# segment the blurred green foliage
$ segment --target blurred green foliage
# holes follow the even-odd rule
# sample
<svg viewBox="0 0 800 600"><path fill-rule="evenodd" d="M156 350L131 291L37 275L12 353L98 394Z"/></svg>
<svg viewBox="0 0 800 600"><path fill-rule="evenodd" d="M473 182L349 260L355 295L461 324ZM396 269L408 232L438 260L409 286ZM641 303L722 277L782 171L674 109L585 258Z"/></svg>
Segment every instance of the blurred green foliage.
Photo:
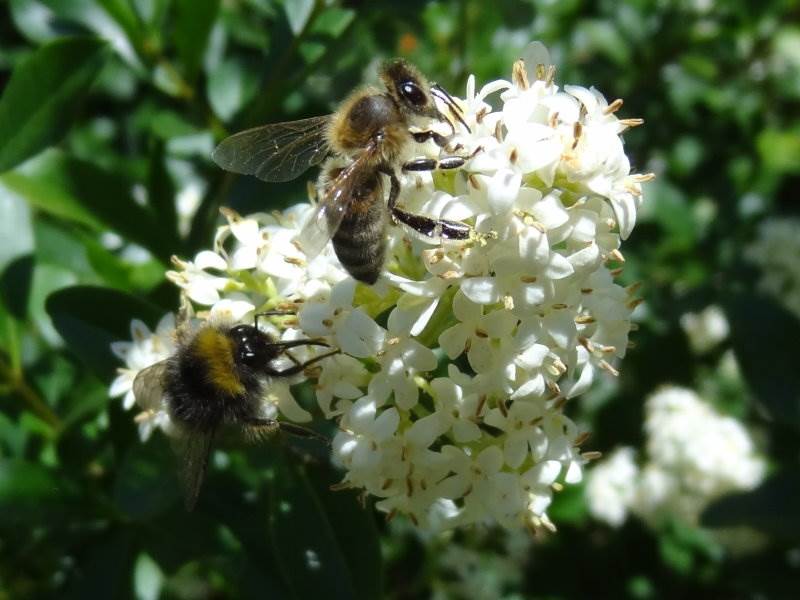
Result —
<svg viewBox="0 0 800 600"><path fill-rule="evenodd" d="M457 94L471 72L480 82L509 76L510 64L529 40L543 40L559 68L557 82L597 87L610 98L624 97L623 117L644 117L646 125L626 133L626 145L637 172L655 171L635 233L624 247L626 282L642 281L646 310L618 382L604 384L573 408L573 415L595 433L587 447L600 450L641 442L642 398L667 381L711 390L720 409L747 420L759 430L773 473L761 490L725 499L708 510L707 526L749 525L768 534L768 542L754 554L730 556L702 530L675 523L654 532L633 521L616 532L589 521L579 489L562 493L551 511L560 533L537 541L515 575L497 592L508 597L791 597L800 577L799 384L795 346L800 333L797 317L753 292L759 273L742 260L742 251L765 216L797 215L800 172L800 4L795 0L709 2L704 0L424 2L285 0L5 0L0 7L0 352L0 598L130 598L292 597L361 598L471 597L452 583L458 574L438 560L445 545L459 543L488 558L502 551L495 535L473 530L424 542L404 524L387 525L346 494L327 490L337 477L314 448L268 445L219 453L198 511L186 515L177 494L169 448L160 436L140 445L131 416L106 394L117 364L107 348L110 341L129 338L129 320L137 316L153 327L161 314L177 307L177 292L162 279L171 255L190 256L210 244L221 204L244 213L286 206L305 198L305 181L271 185L223 173L208 158L215 141L249 125L326 113L354 86L373 77L380 58L404 55ZM692 355L678 318L714 302L724 307L732 326L731 340L707 356ZM727 381L717 365L728 346L736 352L746 384Z"/></svg>

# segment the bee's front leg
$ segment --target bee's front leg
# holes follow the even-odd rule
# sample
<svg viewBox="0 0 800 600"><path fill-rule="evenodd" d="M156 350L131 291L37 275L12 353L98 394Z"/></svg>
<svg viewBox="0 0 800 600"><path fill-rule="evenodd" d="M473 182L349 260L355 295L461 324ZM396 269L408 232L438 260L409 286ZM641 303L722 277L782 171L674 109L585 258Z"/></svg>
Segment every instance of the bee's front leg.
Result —
<svg viewBox="0 0 800 600"><path fill-rule="evenodd" d="M470 226L460 222L442 219L437 219L408 212L397 207L397 201L400 191L400 184L394 171L389 168L381 171L390 178L391 185L388 203L388 208L393 219L397 223L401 223L421 234L433 239L442 238L452 240L467 240L471 238L473 230Z"/></svg>

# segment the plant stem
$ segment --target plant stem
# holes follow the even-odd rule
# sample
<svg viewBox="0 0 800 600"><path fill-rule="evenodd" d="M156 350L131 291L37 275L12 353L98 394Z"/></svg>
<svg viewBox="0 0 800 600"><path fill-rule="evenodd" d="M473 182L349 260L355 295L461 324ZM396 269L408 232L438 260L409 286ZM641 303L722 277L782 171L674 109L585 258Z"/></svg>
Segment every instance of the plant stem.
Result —
<svg viewBox="0 0 800 600"><path fill-rule="evenodd" d="M57 414L51 409L39 395L24 379L21 371L16 372L14 368L3 361L0 361L0 378L8 383L10 393L19 395L30 410L54 429L58 432L62 427L61 421Z"/></svg>

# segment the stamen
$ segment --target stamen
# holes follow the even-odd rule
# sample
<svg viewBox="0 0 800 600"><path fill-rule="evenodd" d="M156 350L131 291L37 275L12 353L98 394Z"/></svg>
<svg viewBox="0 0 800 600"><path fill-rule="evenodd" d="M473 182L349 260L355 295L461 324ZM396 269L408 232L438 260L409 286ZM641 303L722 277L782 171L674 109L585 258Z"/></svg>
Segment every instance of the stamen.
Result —
<svg viewBox="0 0 800 600"><path fill-rule="evenodd" d="M617 112L623 105L623 100L619 98L616 99L603 110L603 113L607 115Z"/></svg>

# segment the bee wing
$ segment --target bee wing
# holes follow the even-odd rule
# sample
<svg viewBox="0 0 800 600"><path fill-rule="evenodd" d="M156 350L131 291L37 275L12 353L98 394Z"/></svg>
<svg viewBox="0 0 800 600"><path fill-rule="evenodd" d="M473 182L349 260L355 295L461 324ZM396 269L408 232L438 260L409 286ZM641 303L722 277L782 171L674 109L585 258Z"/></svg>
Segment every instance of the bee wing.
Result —
<svg viewBox="0 0 800 600"><path fill-rule="evenodd" d="M213 160L222 168L236 173L252 175L269 182L278 182L289 181L297 177L310 167L319 164L327 155L329 151L326 135L330 115L293 121L271 124L246 130L235 134L223 140L212 153Z"/></svg>
<svg viewBox="0 0 800 600"><path fill-rule="evenodd" d="M367 148L335 177L296 237L297 244L309 260L318 255L338 229L344 217L348 212L353 196L354 187L360 180L365 168L372 164L378 149L377 143L371 142Z"/></svg>
<svg viewBox="0 0 800 600"><path fill-rule="evenodd" d="M161 408L161 403L164 392L164 378L168 365L168 358L143 369L136 376L133 383L133 391L136 403L141 409L157 411Z"/></svg>
<svg viewBox="0 0 800 600"><path fill-rule="evenodd" d="M179 477L184 494L184 503L187 511L192 511L197 502L207 470L211 451L215 435L216 429L209 431L186 430L179 437L173 438L172 444L180 462L179 469Z"/></svg>

